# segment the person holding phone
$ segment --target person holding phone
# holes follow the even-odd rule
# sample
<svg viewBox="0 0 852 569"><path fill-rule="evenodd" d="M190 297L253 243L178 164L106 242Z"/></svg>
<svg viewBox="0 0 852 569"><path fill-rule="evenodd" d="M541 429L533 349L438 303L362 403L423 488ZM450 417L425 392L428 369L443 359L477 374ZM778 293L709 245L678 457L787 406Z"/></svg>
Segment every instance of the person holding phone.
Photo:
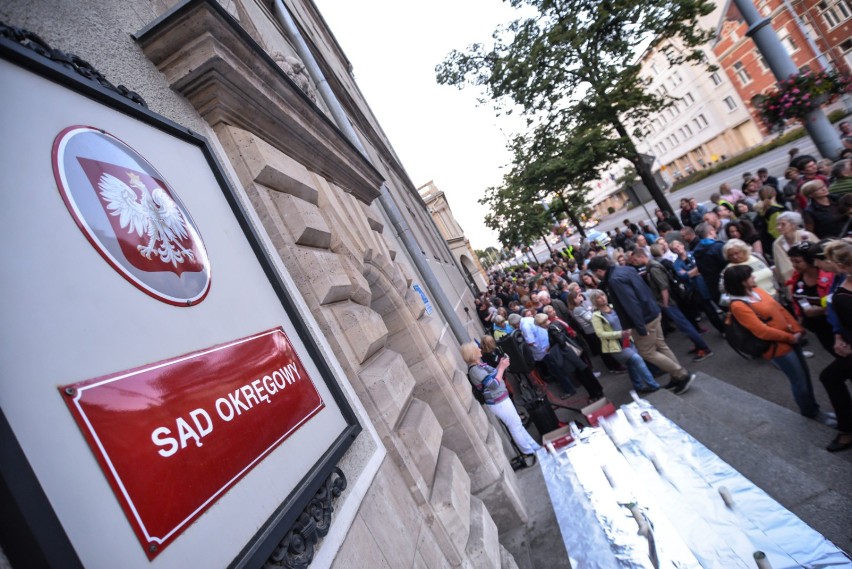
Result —
<svg viewBox="0 0 852 569"><path fill-rule="evenodd" d="M772 362L788 379L794 399L802 415L830 427L837 427L836 416L832 413L823 412L815 398L810 374L801 345L804 330L795 318L765 291L758 287L751 268L747 265L737 265L729 268L724 275L724 286L731 298L730 308L731 316L758 338L769 341L770 346L762 357Z"/></svg>
<svg viewBox="0 0 852 569"><path fill-rule="evenodd" d="M486 407L505 424L517 446L525 456L533 454L541 448L525 428L509 395L503 376L510 363L508 356L504 356L500 359L496 368L490 366L482 360L482 352L476 343L471 342L462 345L460 349L462 357L468 366L468 377L474 388L481 390L484 396Z"/></svg>

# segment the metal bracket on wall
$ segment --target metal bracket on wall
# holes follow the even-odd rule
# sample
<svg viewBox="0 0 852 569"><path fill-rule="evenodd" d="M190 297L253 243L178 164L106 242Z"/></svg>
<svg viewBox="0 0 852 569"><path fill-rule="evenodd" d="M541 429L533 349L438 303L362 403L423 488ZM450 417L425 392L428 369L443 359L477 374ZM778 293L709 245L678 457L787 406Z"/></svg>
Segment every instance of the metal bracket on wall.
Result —
<svg viewBox="0 0 852 569"><path fill-rule="evenodd" d="M265 568L306 569L312 562L318 539L327 535L330 528L333 509L333 500L339 496L347 486L346 478L341 470L336 466L332 472L264 565Z"/></svg>

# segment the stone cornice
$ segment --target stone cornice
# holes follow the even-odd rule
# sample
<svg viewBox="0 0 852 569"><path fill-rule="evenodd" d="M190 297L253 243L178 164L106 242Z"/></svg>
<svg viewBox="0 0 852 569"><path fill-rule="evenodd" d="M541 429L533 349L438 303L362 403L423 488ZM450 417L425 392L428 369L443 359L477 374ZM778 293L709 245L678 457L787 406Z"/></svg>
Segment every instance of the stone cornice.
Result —
<svg viewBox="0 0 852 569"><path fill-rule="evenodd" d="M315 172L325 177L367 204L379 196L382 176L312 101L293 82L260 46L213 0L186 0L134 36L145 54L163 74L171 87L186 98L211 126L223 123L250 131Z"/></svg>

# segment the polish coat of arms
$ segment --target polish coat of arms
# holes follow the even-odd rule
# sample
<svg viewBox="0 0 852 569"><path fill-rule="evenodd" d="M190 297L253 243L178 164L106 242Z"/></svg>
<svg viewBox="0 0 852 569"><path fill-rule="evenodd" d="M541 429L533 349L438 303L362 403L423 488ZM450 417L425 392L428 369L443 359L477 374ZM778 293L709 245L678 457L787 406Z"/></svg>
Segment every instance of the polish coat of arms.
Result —
<svg viewBox="0 0 852 569"><path fill-rule="evenodd" d="M62 197L83 233L107 261L130 282L153 297L173 305L188 306L199 303L208 293L210 282L210 269L206 251L197 228L180 200L163 178L146 159L119 139L98 129L87 127L68 127L57 136L53 151L54 171Z"/></svg>

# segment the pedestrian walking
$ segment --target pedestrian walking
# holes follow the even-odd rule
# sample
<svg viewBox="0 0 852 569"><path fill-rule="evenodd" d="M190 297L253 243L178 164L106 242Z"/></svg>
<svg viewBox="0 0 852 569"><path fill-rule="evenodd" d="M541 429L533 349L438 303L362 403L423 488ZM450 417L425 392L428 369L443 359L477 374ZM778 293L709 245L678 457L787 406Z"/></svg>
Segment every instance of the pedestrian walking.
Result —
<svg viewBox="0 0 852 569"><path fill-rule="evenodd" d="M648 286L634 269L630 267L613 266L606 257L599 256L592 259L589 264L589 270L601 280L623 327L631 331L632 338L641 357L671 375L671 381L665 387L673 390L677 394L686 393L696 376L685 369L679 362L665 341L661 321L661 310Z"/></svg>

